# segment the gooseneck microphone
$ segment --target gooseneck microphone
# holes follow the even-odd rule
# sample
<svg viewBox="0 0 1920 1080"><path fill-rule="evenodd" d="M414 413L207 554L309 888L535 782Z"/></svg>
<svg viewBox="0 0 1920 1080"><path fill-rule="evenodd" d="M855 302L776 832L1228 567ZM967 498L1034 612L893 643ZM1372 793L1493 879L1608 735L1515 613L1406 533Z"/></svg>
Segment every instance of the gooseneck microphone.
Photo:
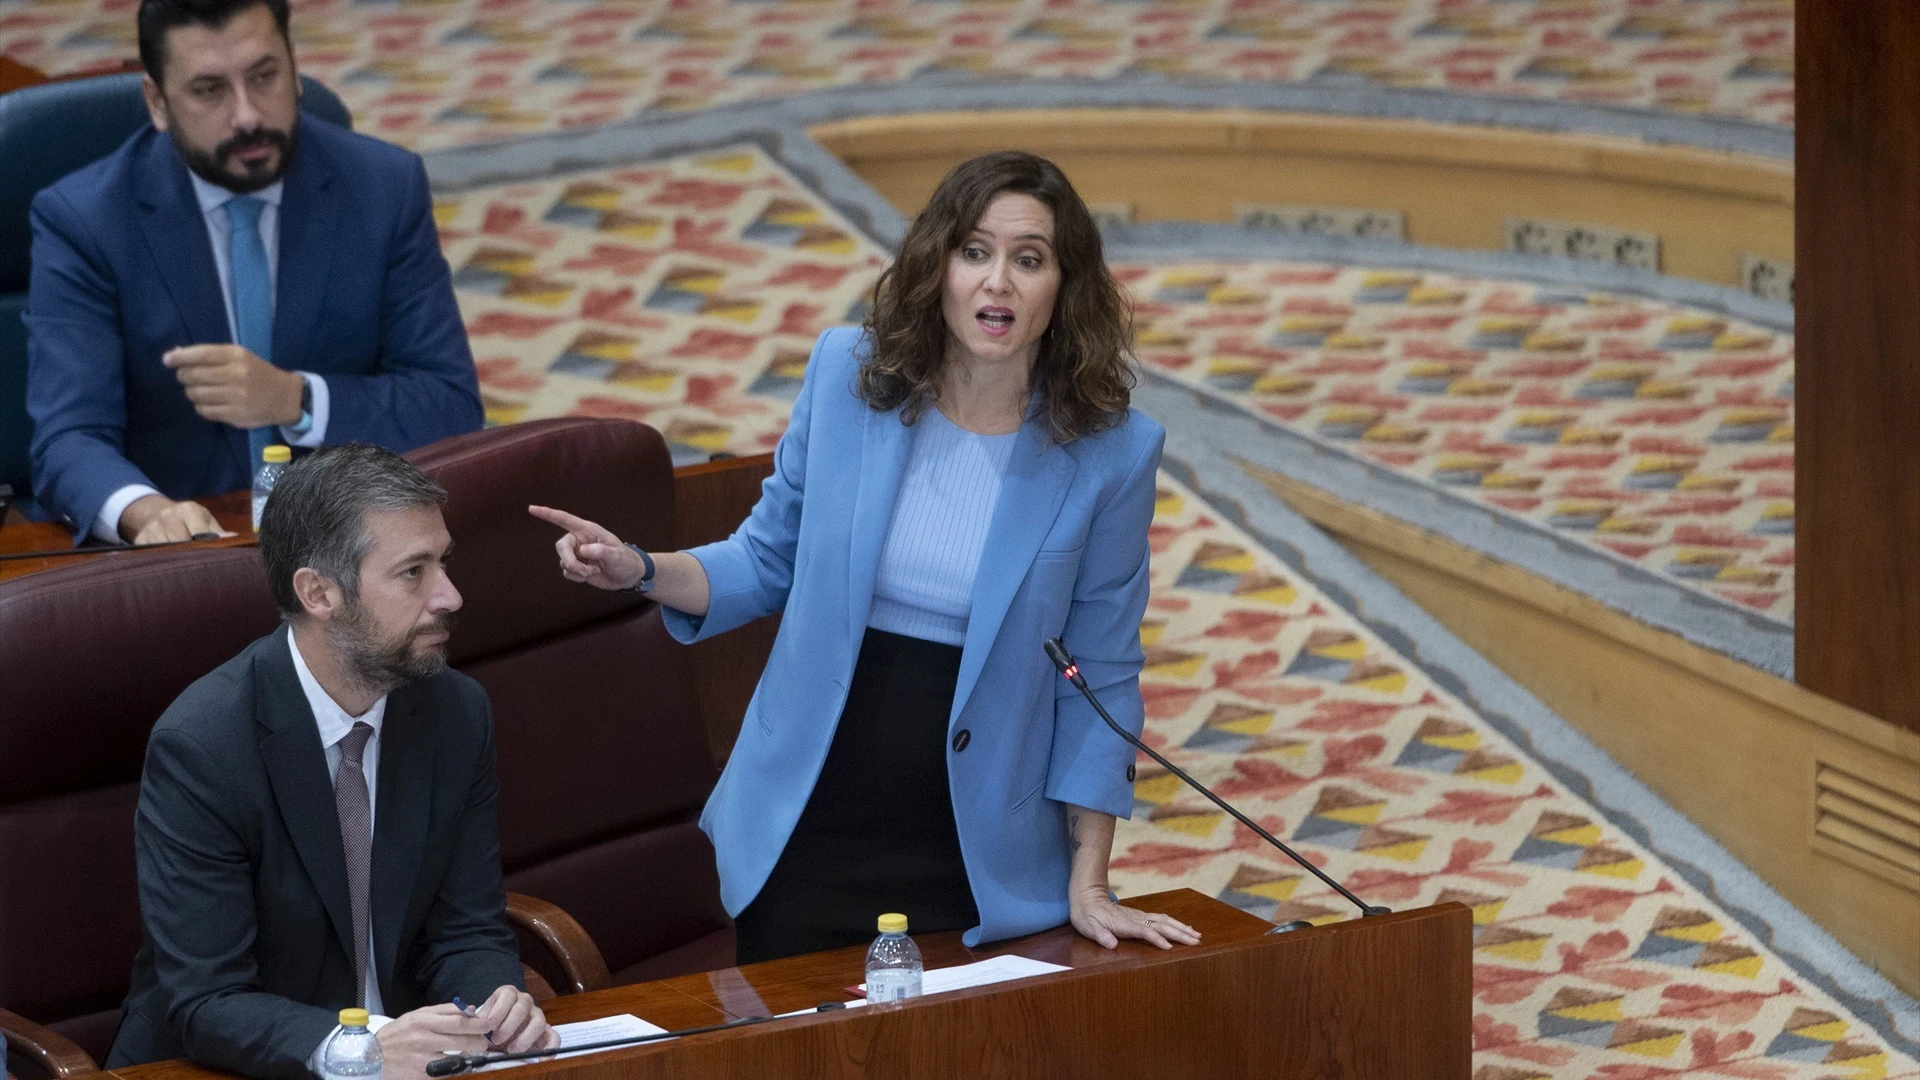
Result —
<svg viewBox="0 0 1920 1080"><path fill-rule="evenodd" d="M1390 914L1390 908L1367 904L1342 885L1252 820L1118 724L1092 693L1073 656L1068 652L1060 638L1054 637L1044 643L1045 651L1059 672L1083 695L1103 721L1127 742L1165 768L1356 906L1365 917ZM1295 920L1275 928L1275 932L1307 928L1312 925L1304 920Z"/></svg>
<svg viewBox="0 0 1920 1080"><path fill-rule="evenodd" d="M447 1054L428 1062L424 1070L429 1077L448 1077L499 1063L541 1059L586 1052L613 1049L723 1030L765 1022L774 1018L765 1016L739 1018L722 1024L607 1040L578 1046L568 1046L510 1054Z"/></svg>

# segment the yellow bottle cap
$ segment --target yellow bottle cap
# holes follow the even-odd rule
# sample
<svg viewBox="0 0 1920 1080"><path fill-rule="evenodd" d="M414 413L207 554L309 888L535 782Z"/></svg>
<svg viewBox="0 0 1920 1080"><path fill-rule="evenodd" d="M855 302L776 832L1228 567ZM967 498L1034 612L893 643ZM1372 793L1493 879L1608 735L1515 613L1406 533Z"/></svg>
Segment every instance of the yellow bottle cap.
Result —
<svg viewBox="0 0 1920 1080"><path fill-rule="evenodd" d="M291 461L291 448L285 445L273 444L265 447L262 452L262 459L264 463L287 463Z"/></svg>
<svg viewBox="0 0 1920 1080"><path fill-rule="evenodd" d="M878 930L883 933L898 933L905 932L908 927L908 920L904 914L897 913L881 914L878 919Z"/></svg>
<svg viewBox="0 0 1920 1080"><path fill-rule="evenodd" d="M349 1008L341 1010L338 1016L339 1023L344 1027L367 1027L370 1021L370 1016L368 1010L361 1008Z"/></svg>

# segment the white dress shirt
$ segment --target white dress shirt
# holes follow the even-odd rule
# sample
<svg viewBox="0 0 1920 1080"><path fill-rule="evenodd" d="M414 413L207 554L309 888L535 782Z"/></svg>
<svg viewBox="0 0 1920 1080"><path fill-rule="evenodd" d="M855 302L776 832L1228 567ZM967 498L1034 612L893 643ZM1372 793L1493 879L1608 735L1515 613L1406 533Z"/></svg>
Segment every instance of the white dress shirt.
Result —
<svg viewBox="0 0 1920 1080"><path fill-rule="evenodd" d="M329 773L336 783L343 756L339 744L357 723L366 723L374 729L362 752L362 771L368 788L370 809L369 826L373 829L377 806L377 782L382 725L388 698L384 695L359 717L350 716L331 697L314 677L303 658L293 633L289 631L288 639L297 676L316 721L321 742L325 750ZM364 983L365 1007L370 1014L384 1013L374 958L371 916L369 912L368 951L369 964Z"/></svg>
<svg viewBox="0 0 1920 1080"><path fill-rule="evenodd" d="M238 337L231 287L230 228L227 205L236 194L189 172L211 245L231 339ZM324 377L305 372L297 372L308 384L311 400L311 426L302 434L282 425L280 432L289 445L312 448L322 446L330 412L330 398ZM270 293L277 296L278 214L283 194L283 180L251 194L263 202L258 224L270 277ZM143 496L159 493L147 484L128 484L110 494L93 523L93 533L105 542L119 542L118 523L127 506Z"/></svg>

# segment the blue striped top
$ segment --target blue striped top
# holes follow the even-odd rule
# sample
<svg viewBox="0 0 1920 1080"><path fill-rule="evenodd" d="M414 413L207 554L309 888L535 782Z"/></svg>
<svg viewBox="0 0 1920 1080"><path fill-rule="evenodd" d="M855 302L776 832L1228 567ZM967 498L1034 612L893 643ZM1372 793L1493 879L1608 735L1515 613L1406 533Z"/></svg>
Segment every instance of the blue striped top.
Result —
<svg viewBox="0 0 1920 1080"><path fill-rule="evenodd" d="M961 428L930 407L917 423L901 486L879 561L868 626L876 629L951 645L964 645L971 603L971 592L1002 482L1018 434L980 435Z"/></svg>

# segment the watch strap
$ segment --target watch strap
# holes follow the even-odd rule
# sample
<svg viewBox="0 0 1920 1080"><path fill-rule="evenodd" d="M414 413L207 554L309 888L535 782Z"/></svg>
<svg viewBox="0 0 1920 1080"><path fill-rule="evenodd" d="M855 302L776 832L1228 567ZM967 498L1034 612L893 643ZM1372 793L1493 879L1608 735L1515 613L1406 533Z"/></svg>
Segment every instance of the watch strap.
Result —
<svg viewBox="0 0 1920 1080"><path fill-rule="evenodd" d="M285 430L296 437L306 435L313 427L312 404L312 383L304 374L300 374L302 385L300 404L301 414L296 423L286 426Z"/></svg>
<svg viewBox="0 0 1920 1080"><path fill-rule="evenodd" d="M642 576L638 583L621 591L628 593L646 594L652 591L656 567L655 562L649 553L637 544L627 542L625 546L640 557L644 567Z"/></svg>

